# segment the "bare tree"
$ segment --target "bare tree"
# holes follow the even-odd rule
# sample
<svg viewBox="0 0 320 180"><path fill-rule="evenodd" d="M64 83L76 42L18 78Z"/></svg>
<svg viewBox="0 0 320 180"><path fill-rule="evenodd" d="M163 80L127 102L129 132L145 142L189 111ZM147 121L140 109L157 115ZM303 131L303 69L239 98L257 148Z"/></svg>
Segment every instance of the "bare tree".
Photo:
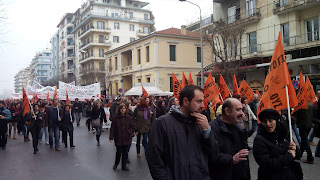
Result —
<svg viewBox="0 0 320 180"><path fill-rule="evenodd" d="M111 94L110 90L112 86L113 80L112 82L111 74L113 69L111 65L108 64L107 68L106 77L106 82L105 86L106 88L106 92L108 92L108 94Z"/></svg>
<svg viewBox="0 0 320 180"><path fill-rule="evenodd" d="M242 52L241 41L244 33L244 29L240 26L236 26L232 27L227 25L224 20L219 20L221 21L214 22L212 28L207 31L210 35L205 36L211 47L212 52L213 56L211 67L212 70L214 67L218 68L228 84L231 85L232 81L233 74L237 75L239 71L240 66L244 63L242 56Z"/></svg>
<svg viewBox="0 0 320 180"><path fill-rule="evenodd" d="M49 80L41 84L45 87L48 86L59 86L59 77L54 77Z"/></svg>
<svg viewBox="0 0 320 180"><path fill-rule="evenodd" d="M0 44L4 43L8 43L7 41L2 38L2 36L6 33L5 30L7 26L7 24L6 19L7 21L7 16L5 6L6 6L4 2L1 0L0 1Z"/></svg>

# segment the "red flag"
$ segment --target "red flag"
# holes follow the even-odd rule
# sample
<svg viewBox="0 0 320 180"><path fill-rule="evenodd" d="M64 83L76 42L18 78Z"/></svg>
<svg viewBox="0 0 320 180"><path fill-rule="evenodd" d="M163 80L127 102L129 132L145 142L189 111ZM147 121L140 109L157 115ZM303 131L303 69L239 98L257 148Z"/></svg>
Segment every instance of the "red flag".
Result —
<svg viewBox="0 0 320 180"><path fill-rule="evenodd" d="M53 99L57 99L57 87L56 85L55 91L53 95Z"/></svg>
<svg viewBox="0 0 320 180"><path fill-rule="evenodd" d="M220 75L220 79L219 83L220 93L224 101L228 96L230 96L230 92L227 86L227 85L224 80L221 74Z"/></svg>
<svg viewBox="0 0 320 180"><path fill-rule="evenodd" d="M39 99L36 93L35 99L38 103Z"/></svg>
<svg viewBox="0 0 320 180"><path fill-rule="evenodd" d="M182 74L182 82L181 87L184 88L187 84L188 86L188 81L183 71Z"/></svg>
<svg viewBox="0 0 320 180"><path fill-rule="evenodd" d="M255 94L258 94L260 99L261 97L261 95L257 89L255 92Z"/></svg>
<svg viewBox="0 0 320 180"><path fill-rule="evenodd" d="M35 93L34 93L32 98L31 101L32 106L34 103L35 97Z"/></svg>
<svg viewBox="0 0 320 180"><path fill-rule="evenodd" d="M281 109L287 108L286 90L284 86L288 86L289 98L290 102L290 106L293 107L297 106L296 94L294 92L293 86L290 78L282 42L281 31L279 34L277 42L268 71L263 90L263 94L261 98L257 112L257 116L263 109L274 109L281 113Z"/></svg>
<svg viewBox="0 0 320 180"><path fill-rule="evenodd" d="M190 71L189 76L188 85L194 85L194 84L191 73Z"/></svg>
<svg viewBox="0 0 320 180"><path fill-rule="evenodd" d="M66 105L70 105L70 101L69 101L67 89L66 90Z"/></svg>
<svg viewBox="0 0 320 180"><path fill-rule="evenodd" d="M308 100L313 103L316 101L317 101L317 96L316 98L315 92L311 83L308 77L307 75L306 80L306 85L305 83L308 97Z"/></svg>
<svg viewBox="0 0 320 180"><path fill-rule="evenodd" d="M237 82L235 75L234 73L233 84L233 94L236 94L240 95Z"/></svg>
<svg viewBox="0 0 320 180"><path fill-rule="evenodd" d="M203 88L204 92L204 100L203 102L205 106L204 109L206 109L209 101L214 98L214 97L219 95L219 89L218 89L216 84L210 72L209 74L205 84Z"/></svg>
<svg viewBox="0 0 320 180"><path fill-rule="evenodd" d="M145 98L149 97L148 93L147 92L143 86L142 87L142 97Z"/></svg>
<svg viewBox="0 0 320 180"><path fill-rule="evenodd" d="M28 97L24 88L23 86L23 115L24 117L26 113L30 112L30 105Z"/></svg>
<svg viewBox="0 0 320 180"><path fill-rule="evenodd" d="M307 92L305 84L303 77L302 71L300 71L300 84L299 88L297 92L298 106L294 108L293 112L292 113L292 114L300 109L308 109L308 99Z"/></svg>
<svg viewBox="0 0 320 180"><path fill-rule="evenodd" d="M172 77L173 89L173 96L177 98L178 99L179 99L179 95L182 88L181 89L181 85L179 81L175 75L176 74L172 73Z"/></svg>
<svg viewBox="0 0 320 180"><path fill-rule="evenodd" d="M47 102L48 104L50 100L49 96L49 92L48 90L47 98L46 98L48 102Z"/></svg>
<svg viewBox="0 0 320 180"><path fill-rule="evenodd" d="M254 99L253 96L254 94L252 90L248 84L247 84L245 80L243 80L241 84L239 90L240 88L240 95L242 96L246 96L248 98L248 102L249 102Z"/></svg>

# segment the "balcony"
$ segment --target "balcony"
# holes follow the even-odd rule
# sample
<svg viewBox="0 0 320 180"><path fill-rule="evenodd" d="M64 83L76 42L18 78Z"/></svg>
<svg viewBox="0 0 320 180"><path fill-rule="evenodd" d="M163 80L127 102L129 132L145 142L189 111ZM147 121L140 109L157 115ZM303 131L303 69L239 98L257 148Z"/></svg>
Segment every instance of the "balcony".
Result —
<svg viewBox="0 0 320 180"><path fill-rule="evenodd" d="M137 30L137 36L142 37L149 35L150 32L148 32L141 30Z"/></svg>
<svg viewBox="0 0 320 180"><path fill-rule="evenodd" d="M82 63L89 62L87 61L94 60L105 60L105 57L101 57L98 55L94 55L92 56L88 56L81 58L79 62Z"/></svg>
<svg viewBox="0 0 320 180"><path fill-rule="evenodd" d="M89 69L88 67L88 69L80 67L79 72L80 76L94 74L104 74L106 73L105 69L91 68Z"/></svg>
<svg viewBox="0 0 320 180"><path fill-rule="evenodd" d="M106 42L102 42L97 40L92 41L94 40L91 40L88 42L83 43L80 47L80 51L83 50L91 48L93 46L100 46L107 47L111 47L112 45L111 41L107 40L104 41Z"/></svg>
<svg viewBox="0 0 320 180"><path fill-rule="evenodd" d="M132 65L128 65L130 66L123 67L121 68L121 72L127 72L132 71Z"/></svg>
<svg viewBox="0 0 320 180"><path fill-rule="evenodd" d="M320 42L319 31L315 31L311 32L294 36L288 37L283 37L283 45L285 49L288 49L303 48L301 47L305 48L309 47L318 46L320 45Z"/></svg>
<svg viewBox="0 0 320 180"><path fill-rule="evenodd" d="M89 29L84 30L79 37L79 39L83 39L84 38L95 32L102 33L107 33L107 34L111 33L111 28L109 27L102 28L100 27L98 28L94 26L90 26Z"/></svg>
<svg viewBox="0 0 320 180"><path fill-rule="evenodd" d="M252 8L254 9L243 10L245 11L236 12L235 15L229 16L228 17L228 18L223 20L227 25L227 26L231 27L232 26L243 25L259 21L261 17L260 10L259 8Z"/></svg>
<svg viewBox="0 0 320 180"><path fill-rule="evenodd" d="M318 5L320 5L320 1L318 0L276 0L278 1L274 2L273 13L277 15L278 15L292 11L301 10L305 9Z"/></svg>

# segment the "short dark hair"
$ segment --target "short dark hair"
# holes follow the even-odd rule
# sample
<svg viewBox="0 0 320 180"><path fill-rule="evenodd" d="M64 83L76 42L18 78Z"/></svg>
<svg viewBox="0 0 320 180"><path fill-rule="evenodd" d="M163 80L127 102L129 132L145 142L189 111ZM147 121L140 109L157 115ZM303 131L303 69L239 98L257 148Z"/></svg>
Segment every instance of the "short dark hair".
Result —
<svg viewBox="0 0 320 180"><path fill-rule="evenodd" d="M191 101L194 97L195 96L194 92L195 90L199 90L203 92L203 89L202 88L195 85L189 85L185 86L180 92L179 99L180 106L184 105L183 104L183 99L186 98L189 100L187 101Z"/></svg>
<svg viewBox="0 0 320 180"><path fill-rule="evenodd" d="M225 112L225 108L227 108L231 110L232 110L232 100L231 99L233 98L229 98L227 99L223 102L222 109L222 115L226 115Z"/></svg>
<svg viewBox="0 0 320 180"><path fill-rule="evenodd" d="M5 105L5 101L1 100L0 99L0 104L1 104Z"/></svg>
<svg viewBox="0 0 320 180"><path fill-rule="evenodd" d="M241 96L238 94L233 94L232 97L233 98L239 99Z"/></svg>
<svg viewBox="0 0 320 180"><path fill-rule="evenodd" d="M248 99L246 96L242 96L241 98L241 102L243 105L244 101Z"/></svg>

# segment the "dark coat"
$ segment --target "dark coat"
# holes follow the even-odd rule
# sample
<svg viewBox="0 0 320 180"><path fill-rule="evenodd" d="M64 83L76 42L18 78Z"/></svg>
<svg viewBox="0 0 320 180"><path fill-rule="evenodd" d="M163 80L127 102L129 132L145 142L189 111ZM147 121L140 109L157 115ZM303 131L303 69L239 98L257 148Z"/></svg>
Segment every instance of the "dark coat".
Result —
<svg viewBox="0 0 320 180"><path fill-rule="evenodd" d="M119 105L117 102L118 101L116 101L112 103L109 111L110 113L110 118L112 118L116 113L116 111Z"/></svg>
<svg viewBox="0 0 320 180"><path fill-rule="evenodd" d="M257 118L257 108L256 103L253 99L252 101L250 101L248 105L249 105L252 111Z"/></svg>
<svg viewBox="0 0 320 180"><path fill-rule="evenodd" d="M300 109L293 114L296 118L296 123L298 128L307 129L311 129L313 126L313 117L316 117L316 112L313 104L309 102L308 105L308 109Z"/></svg>
<svg viewBox="0 0 320 180"><path fill-rule="evenodd" d="M69 131L74 130L73 124L75 117L74 118L74 113L72 110L70 115L70 111L66 112L68 111L64 111L62 117L62 127L64 131Z"/></svg>
<svg viewBox="0 0 320 180"><path fill-rule="evenodd" d="M156 118L158 118L163 115L166 114L166 110L165 107L159 106L157 106L156 111Z"/></svg>
<svg viewBox="0 0 320 180"><path fill-rule="evenodd" d="M46 110L46 114L48 122L48 127L51 128L49 127L54 127L58 125L59 127L61 123L61 122L58 121L57 124L54 124L52 119L53 117L53 106L49 106ZM61 119L62 116L62 110L63 109L59 108L59 115Z"/></svg>
<svg viewBox="0 0 320 180"><path fill-rule="evenodd" d="M79 113L82 112L82 105L79 101L78 103L74 102L73 108L71 109L73 109L75 113Z"/></svg>
<svg viewBox="0 0 320 180"><path fill-rule="evenodd" d="M151 123L152 123L153 117L150 113L150 108L147 109L147 120L144 119L144 110L138 107L134 109L133 117L135 124L135 131L139 133L145 133L149 132Z"/></svg>
<svg viewBox="0 0 320 180"><path fill-rule="evenodd" d="M31 129L35 128L40 129L45 117L44 118L44 113L40 111L36 114L36 118L31 118L29 119L31 122L29 126L30 130Z"/></svg>
<svg viewBox="0 0 320 180"><path fill-rule="evenodd" d="M134 132L134 124L131 116L127 114L125 116L117 115L117 114L112 118L112 122L110 131L109 140L114 140L116 146L125 146L130 144L132 135Z"/></svg>
<svg viewBox="0 0 320 180"><path fill-rule="evenodd" d="M194 118L186 117L178 110L172 108L170 112L158 118L153 124L150 131L148 146L148 154L147 159L151 175L153 179L158 180L209 180L208 160L213 160L218 150L216 141L211 130L209 138L203 138L203 132L196 123Z"/></svg>
<svg viewBox="0 0 320 180"><path fill-rule="evenodd" d="M220 115L216 119L210 122L211 127L215 137L218 142L219 152L217 156L217 160L210 164L209 163L210 172L210 176L212 179L223 180L235 180L237 179L246 180L250 179L250 175L249 160L239 162L237 165L233 164L233 156L241 150L234 148L237 146L243 149L248 149L248 147L244 133L242 129L236 124L237 131L241 139L241 144L236 145L232 134L228 130L224 122L220 119Z"/></svg>
<svg viewBox="0 0 320 180"><path fill-rule="evenodd" d="M106 115L103 107L100 107L100 109L97 109L97 107L93 107L91 115L91 117L93 120L99 118L100 115L100 124L102 125L103 122L107 122Z"/></svg>
<svg viewBox="0 0 320 180"><path fill-rule="evenodd" d="M294 173L291 168L292 163L294 162L294 158L288 153L288 147L289 143L287 130L284 125L277 121L276 128L274 133L268 133L265 129L262 124L259 124L257 136L255 137L253 147L253 154L255 159L259 166L258 173L258 180L292 180L296 179ZM300 154L298 147L296 153L296 155Z"/></svg>

